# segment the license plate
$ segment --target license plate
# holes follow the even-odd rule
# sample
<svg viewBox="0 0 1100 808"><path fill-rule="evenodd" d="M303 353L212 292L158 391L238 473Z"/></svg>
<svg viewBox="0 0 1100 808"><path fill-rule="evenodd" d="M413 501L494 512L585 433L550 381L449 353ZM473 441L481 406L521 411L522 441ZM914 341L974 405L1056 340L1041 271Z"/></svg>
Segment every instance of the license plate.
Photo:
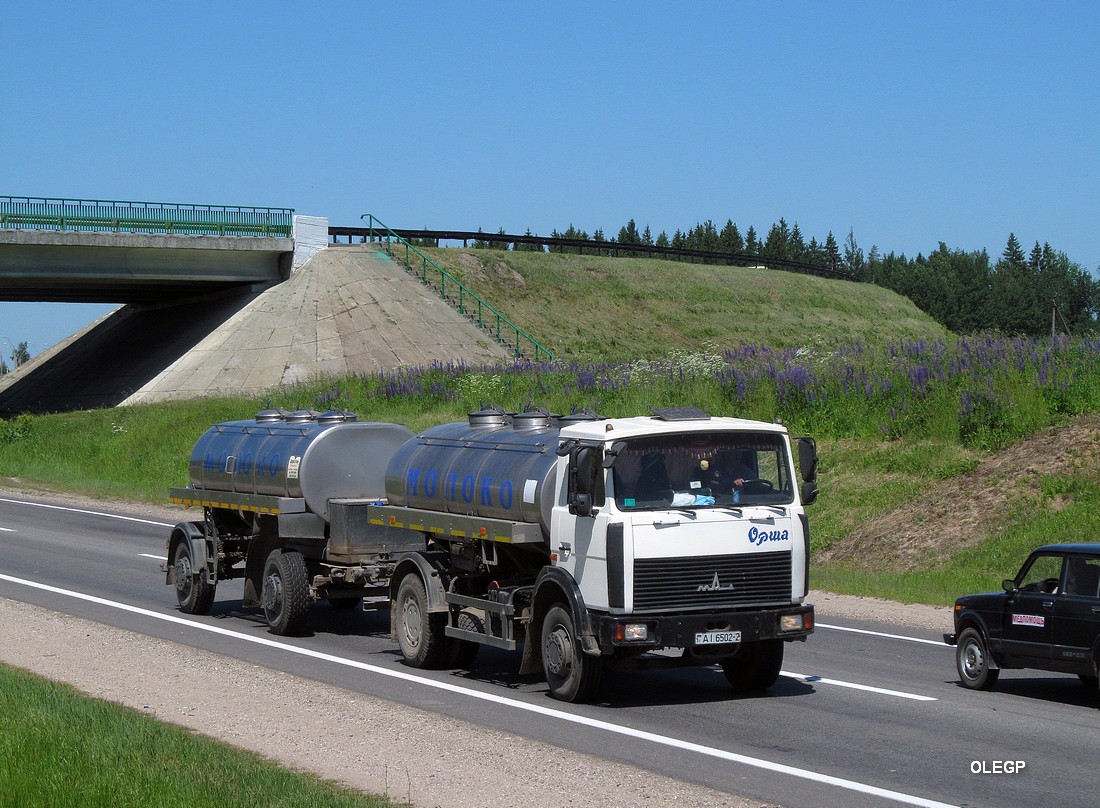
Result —
<svg viewBox="0 0 1100 808"><path fill-rule="evenodd" d="M737 643L741 642L741 631L715 631L713 632L700 632L695 634L695 644L699 645L722 644Z"/></svg>

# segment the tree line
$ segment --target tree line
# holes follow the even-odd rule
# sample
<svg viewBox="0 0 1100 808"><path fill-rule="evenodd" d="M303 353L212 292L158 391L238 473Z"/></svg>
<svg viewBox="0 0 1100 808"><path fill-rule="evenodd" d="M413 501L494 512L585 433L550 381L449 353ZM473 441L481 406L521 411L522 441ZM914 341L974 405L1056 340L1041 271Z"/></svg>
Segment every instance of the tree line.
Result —
<svg viewBox="0 0 1100 808"><path fill-rule="evenodd" d="M934 252L911 259L893 252L884 255L876 245L865 254L851 229L841 247L830 230L823 241L805 237L797 223L790 225L782 217L762 238L752 225L743 233L731 219L720 230L711 219L685 230L677 229L671 237L663 231L654 237L648 224L640 231L632 218L611 238L600 228L591 234L570 224L564 231L553 229L552 238L607 242L608 247L553 247L555 252L612 254L623 246L643 245L740 254L816 264L848 274L854 280L873 283L908 297L916 306L955 333L969 334L987 331L1035 336L1051 333L1081 334L1097 330L1097 318L1100 313L1100 285L1092 274L1047 243L1036 242L1028 254L1012 233L999 259L993 262L987 252L950 249L942 241ZM507 242L476 239L473 248L508 250ZM543 244L515 244L514 250L544 252Z"/></svg>
<svg viewBox="0 0 1100 808"><path fill-rule="evenodd" d="M14 346L10 357L14 367L17 368L26 362L30 359L29 347L27 342L23 341ZM2 356L0 359L0 375L8 373L9 369Z"/></svg>

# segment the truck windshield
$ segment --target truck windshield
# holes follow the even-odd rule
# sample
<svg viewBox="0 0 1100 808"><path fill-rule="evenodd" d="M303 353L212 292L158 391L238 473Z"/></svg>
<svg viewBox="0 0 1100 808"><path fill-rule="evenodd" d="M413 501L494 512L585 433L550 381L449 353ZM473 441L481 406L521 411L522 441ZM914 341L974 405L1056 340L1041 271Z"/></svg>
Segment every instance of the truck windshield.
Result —
<svg viewBox="0 0 1100 808"><path fill-rule="evenodd" d="M620 451L613 466L614 499L621 510L635 510L667 508L692 508L760 504L784 504L793 502L793 489L785 445L781 436L768 433L693 433L629 440L625 449Z"/></svg>

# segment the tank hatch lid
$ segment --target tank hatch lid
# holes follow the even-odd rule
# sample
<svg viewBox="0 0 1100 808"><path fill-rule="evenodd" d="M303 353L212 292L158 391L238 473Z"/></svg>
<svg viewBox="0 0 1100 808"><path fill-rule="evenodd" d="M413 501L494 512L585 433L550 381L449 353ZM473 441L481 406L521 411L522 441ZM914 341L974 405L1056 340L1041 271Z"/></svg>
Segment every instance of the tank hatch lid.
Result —
<svg viewBox="0 0 1100 808"><path fill-rule="evenodd" d="M678 407L674 408L654 408L652 411L657 420L671 421L708 420L712 417L707 412L695 407Z"/></svg>
<svg viewBox="0 0 1100 808"><path fill-rule="evenodd" d="M315 420L318 414L316 411L305 409L300 409L286 414L285 419L288 424L297 424L306 423Z"/></svg>
<svg viewBox="0 0 1100 808"><path fill-rule="evenodd" d="M491 406L476 412L472 412L468 414L468 422L470 426L484 426L499 427L507 424L508 414L505 410L497 406Z"/></svg>
<svg viewBox="0 0 1100 808"><path fill-rule="evenodd" d="M605 420L605 417L599 415L591 410L585 408L571 412L569 415L560 416L559 421L562 425L600 420Z"/></svg>
<svg viewBox="0 0 1100 808"><path fill-rule="evenodd" d="M316 416L317 423L327 424L347 422L354 422L358 420L357 414L345 410L328 410Z"/></svg>
<svg viewBox="0 0 1100 808"><path fill-rule="evenodd" d="M282 409L274 408L269 408L255 414L255 421L258 423L271 423L283 421L285 417L285 413Z"/></svg>
<svg viewBox="0 0 1100 808"><path fill-rule="evenodd" d="M516 430L521 430L542 429L549 428L557 417L553 415L543 408L536 408L521 413L517 413L512 416L513 425Z"/></svg>

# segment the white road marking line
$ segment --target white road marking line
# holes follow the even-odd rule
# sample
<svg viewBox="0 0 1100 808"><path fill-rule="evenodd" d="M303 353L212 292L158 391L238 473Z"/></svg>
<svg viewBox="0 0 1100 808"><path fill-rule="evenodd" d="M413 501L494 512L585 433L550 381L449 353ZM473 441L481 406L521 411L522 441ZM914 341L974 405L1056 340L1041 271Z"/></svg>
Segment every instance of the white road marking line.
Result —
<svg viewBox="0 0 1100 808"><path fill-rule="evenodd" d="M282 643L267 637L249 635L170 614L156 612L138 607L7 575L0 573L0 580L58 594L163 621L188 626L200 630L291 653L489 702L604 731L735 763L816 782L923 808L960 808L953 805L822 773L732 752L615 724L610 722L572 714L546 706L527 703L494 693L486 693L451 683L423 678L405 671L382 667Z"/></svg>
<svg viewBox="0 0 1100 808"><path fill-rule="evenodd" d="M56 510L66 511L88 515L99 516L163 527L173 527L174 525L152 520L89 510L20 500L0 498L0 502Z"/></svg>
<svg viewBox="0 0 1100 808"><path fill-rule="evenodd" d="M876 693L920 701L937 701L937 698L882 688L839 680L831 679L815 675L803 674L782 670L779 674L800 680L807 683L819 683Z"/></svg>
<svg viewBox="0 0 1100 808"><path fill-rule="evenodd" d="M902 635L888 633L815 622L815 628L822 628L834 630L900 640L931 645L946 648L950 648L941 640L939 641Z"/></svg>
<svg viewBox="0 0 1100 808"><path fill-rule="evenodd" d="M15 529L3 527L0 527L0 531L5 532L17 532Z"/></svg>
<svg viewBox="0 0 1100 808"><path fill-rule="evenodd" d="M158 554L142 553L138 553L139 557L144 557L157 560L166 562L168 560L166 556L156 555Z"/></svg>

